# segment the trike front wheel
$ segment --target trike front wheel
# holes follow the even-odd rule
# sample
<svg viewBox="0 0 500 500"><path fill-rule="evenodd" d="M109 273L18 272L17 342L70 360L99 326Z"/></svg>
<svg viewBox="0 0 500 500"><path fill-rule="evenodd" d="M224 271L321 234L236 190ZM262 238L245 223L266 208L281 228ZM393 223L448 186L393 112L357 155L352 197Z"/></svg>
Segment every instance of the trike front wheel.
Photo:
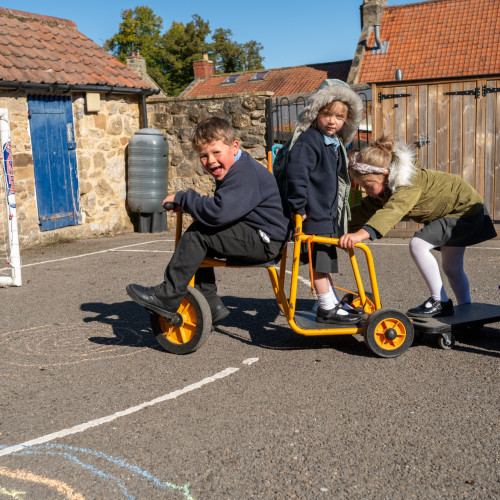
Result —
<svg viewBox="0 0 500 500"><path fill-rule="evenodd" d="M161 346L170 353L177 354L186 354L194 351L198 349L205 343L212 328L212 321L210 308L204 296L199 291L192 287L188 287L188 291L176 313L182 318L182 324L175 326L170 323L166 318L156 313L152 313L151 318L151 326L156 339Z"/></svg>
<svg viewBox="0 0 500 500"><path fill-rule="evenodd" d="M381 309L372 313L368 318L363 326L363 333L365 342L371 351L378 356L386 358L391 358L396 357L402 354L412 345L414 337L414 330L413 325L409 318L401 312L393 309Z"/></svg>

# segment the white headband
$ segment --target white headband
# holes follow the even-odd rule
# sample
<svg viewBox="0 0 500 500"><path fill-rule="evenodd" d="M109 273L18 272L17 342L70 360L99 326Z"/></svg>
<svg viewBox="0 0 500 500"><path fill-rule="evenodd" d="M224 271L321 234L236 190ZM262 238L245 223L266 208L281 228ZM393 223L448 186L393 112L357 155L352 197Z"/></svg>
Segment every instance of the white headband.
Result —
<svg viewBox="0 0 500 500"><path fill-rule="evenodd" d="M361 163L355 162L350 164L350 168L362 174L388 174L389 170L381 167L377 167L372 165Z"/></svg>

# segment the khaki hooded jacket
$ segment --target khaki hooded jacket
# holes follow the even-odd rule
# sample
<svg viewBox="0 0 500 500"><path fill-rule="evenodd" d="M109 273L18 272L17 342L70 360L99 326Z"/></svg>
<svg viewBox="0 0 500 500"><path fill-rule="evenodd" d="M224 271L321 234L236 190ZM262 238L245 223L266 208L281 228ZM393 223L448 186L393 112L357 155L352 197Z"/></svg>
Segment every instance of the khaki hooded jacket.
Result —
<svg viewBox="0 0 500 500"><path fill-rule="evenodd" d="M377 199L367 196L363 198L361 203L351 208L351 218L349 225L355 227L365 225L372 227L380 236L384 236L398 222L402 219L409 219L419 223L427 224L439 218L446 217L456 218L472 216L478 213L484 207L484 201L478 192L462 179L454 174L426 169L421 169L415 166L413 152L408 146L398 143L395 148L386 187L382 198Z"/></svg>

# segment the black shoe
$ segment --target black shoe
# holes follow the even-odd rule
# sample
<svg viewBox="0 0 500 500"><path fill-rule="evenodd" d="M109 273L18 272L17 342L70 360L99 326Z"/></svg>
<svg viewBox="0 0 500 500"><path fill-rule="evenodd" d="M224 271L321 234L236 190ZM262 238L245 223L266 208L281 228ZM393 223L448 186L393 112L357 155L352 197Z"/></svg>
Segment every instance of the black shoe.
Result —
<svg viewBox="0 0 500 500"><path fill-rule="evenodd" d="M454 313L452 300L451 299L446 302L438 301L431 297L423 303L417 307L409 309L407 312L407 316L420 317L441 317L450 316Z"/></svg>
<svg viewBox="0 0 500 500"><path fill-rule="evenodd" d="M211 309L212 321L212 325L214 325L220 322L226 318L230 313L230 311L224 306L225 305L221 303L210 309Z"/></svg>
<svg viewBox="0 0 500 500"><path fill-rule="evenodd" d="M345 302L341 301L340 303L342 307L343 310L348 312L352 314L356 314L359 316L361 316L365 314L365 312L362 307L356 308L354 308Z"/></svg>
<svg viewBox="0 0 500 500"><path fill-rule="evenodd" d="M344 325L353 325L357 323L362 319L360 314L357 312L351 312L343 310L348 314L339 314L339 309L342 309L343 302L339 302L333 309L327 310L318 307L317 312L316 318L316 322L321 323L335 324Z"/></svg>
<svg viewBox="0 0 500 500"><path fill-rule="evenodd" d="M220 322L227 317L231 312L226 308L221 299L218 295L214 294L205 295L201 289L197 286L195 286L204 296L210 308L212 319L212 326Z"/></svg>
<svg viewBox="0 0 500 500"><path fill-rule="evenodd" d="M177 312L171 310L156 296L154 287L145 287L135 284L131 284L126 287L127 293L132 300L149 310L155 312L168 319L174 318Z"/></svg>

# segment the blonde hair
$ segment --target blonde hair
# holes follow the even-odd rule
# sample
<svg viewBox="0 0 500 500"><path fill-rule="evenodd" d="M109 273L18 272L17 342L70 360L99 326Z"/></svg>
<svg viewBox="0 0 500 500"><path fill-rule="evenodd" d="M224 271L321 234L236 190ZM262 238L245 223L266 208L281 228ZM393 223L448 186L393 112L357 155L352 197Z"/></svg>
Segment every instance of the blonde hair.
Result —
<svg viewBox="0 0 500 500"><path fill-rule="evenodd" d="M395 141L391 137L383 135L378 139L355 154L354 159L355 163L362 163L385 169L390 171L390 165L392 161L393 151L395 145ZM364 174L351 168L350 173L352 178L357 179L369 175L378 175L372 173L368 174Z"/></svg>
<svg viewBox="0 0 500 500"><path fill-rule="evenodd" d="M204 144L210 143L219 140L230 146L233 144L236 139L236 132L230 123L226 119L218 117L213 117L202 120L196 127L191 138L191 141L193 148L198 149Z"/></svg>

